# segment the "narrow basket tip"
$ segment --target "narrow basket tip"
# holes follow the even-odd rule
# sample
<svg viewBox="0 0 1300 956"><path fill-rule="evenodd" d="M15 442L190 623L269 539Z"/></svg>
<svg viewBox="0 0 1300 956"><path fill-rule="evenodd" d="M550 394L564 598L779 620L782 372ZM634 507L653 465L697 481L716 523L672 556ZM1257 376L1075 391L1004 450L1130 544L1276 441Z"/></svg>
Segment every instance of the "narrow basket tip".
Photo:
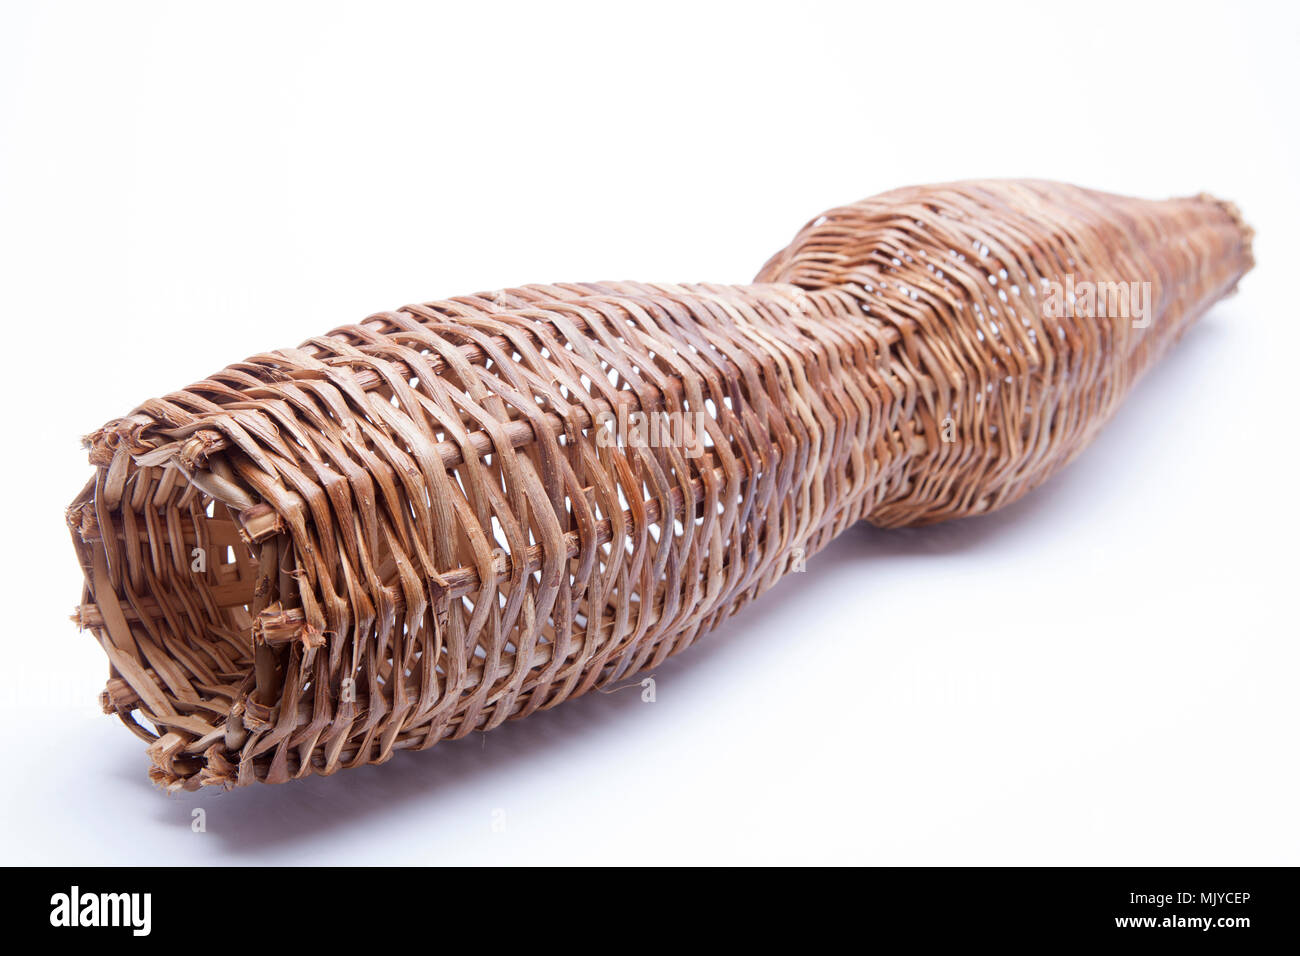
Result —
<svg viewBox="0 0 1300 956"><path fill-rule="evenodd" d="M1255 262L1253 252L1253 241L1256 234L1254 228L1246 221L1239 208L1234 202L1220 198L1208 193L1202 193L1194 198L1200 201L1214 205L1230 219L1238 230L1242 238L1243 248L1243 253L1248 262L1248 268L1252 268Z"/></svg>

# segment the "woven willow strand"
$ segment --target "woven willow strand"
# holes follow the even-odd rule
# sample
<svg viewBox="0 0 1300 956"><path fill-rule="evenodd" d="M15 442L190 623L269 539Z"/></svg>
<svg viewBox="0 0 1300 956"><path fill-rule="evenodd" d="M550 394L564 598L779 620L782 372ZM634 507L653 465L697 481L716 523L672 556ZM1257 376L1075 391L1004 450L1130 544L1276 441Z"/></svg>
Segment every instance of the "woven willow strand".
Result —
<svg viewBox="0 0 1300 956"><path fill-rule="evenodd" d="M1018 498L1084 448L1144 369L1251 267L1250 232L1230 205L1205 197L1149 203L1046 182L988 181L899 190L818 216L746 286L615 283L539 285L406 307L234 365L109 423L86 440L95 474L68 512L86 583L77 621L97 637L112 666L102 705L148 742L154 780L170 789L272 782L386 760L394 752L486 730L656 665L726 619L859 519L893 527L984 513ZM1150 320L1056 314L1044 307L1050 283L1150 282ZM606 422L646 412L703 424L652 446L607 441Z"/></svg>

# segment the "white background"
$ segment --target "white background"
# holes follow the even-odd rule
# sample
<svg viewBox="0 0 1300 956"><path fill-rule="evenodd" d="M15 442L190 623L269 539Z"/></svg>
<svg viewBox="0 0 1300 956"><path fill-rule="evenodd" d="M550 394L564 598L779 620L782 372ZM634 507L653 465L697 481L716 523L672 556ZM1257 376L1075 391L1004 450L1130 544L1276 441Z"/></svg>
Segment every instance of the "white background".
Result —
<svg viewBox="0 0 1300 956"><path fill-rule="evenodd" d="M324 4L6 3L0 21L0 309L4 319L2 543L4 693L0 695L0 861L134 863L766 862L1144 864L1299 864L1296 615L1296 279L1300 265L1296 103L1300 21L1294 4L887 4L397 5L369 2L346 10ZM385 307L533 281L621 279L743 281L822 209L901 185L986 176L1038 176L1152 198L1209 191L1237 202L1257 231L1257 269L1148 376L1091 450L1040 491L994 516L902 533L858 527L716 633L657 671L657 702L645 705L636 690L592 695L487 734L322 780L169 797L150 786L143 744L95 706L108 668L95 642L68 622L81 586L62 512L89 474L79 436L138 404L260 350L292 344ZM191 833L191 811L206 810L207 833Z"/></svg>

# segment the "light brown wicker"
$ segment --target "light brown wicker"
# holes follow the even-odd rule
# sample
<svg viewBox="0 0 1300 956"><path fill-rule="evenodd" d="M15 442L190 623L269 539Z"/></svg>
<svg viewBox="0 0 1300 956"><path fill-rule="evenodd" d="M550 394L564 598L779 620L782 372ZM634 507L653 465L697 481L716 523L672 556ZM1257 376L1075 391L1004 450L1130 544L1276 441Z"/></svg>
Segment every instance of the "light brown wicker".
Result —
<svg viewBox="0 0 1300 956"><path fill-rule="evenodd" d="M746 286L610 283L538 285L406 307L237 364L109 423L86 440L95 474L68 511L86 585L76 620L94 633L112 663L102 705L148 742L154 780L169 788L273 782L370 763L521 717L661 663L747 603L857 520L892 527L984 513L1017 499L1083 449L1143 370L1251 267L1250 232L1230 205L1205 197L1151 203L1038 181L985 181L898 190L818 216ZM1088 303L1087 283L1122 283L1132 294L1127 312L1111 292ZM646 442L633 426L648 412L666 426Z"/></svg>

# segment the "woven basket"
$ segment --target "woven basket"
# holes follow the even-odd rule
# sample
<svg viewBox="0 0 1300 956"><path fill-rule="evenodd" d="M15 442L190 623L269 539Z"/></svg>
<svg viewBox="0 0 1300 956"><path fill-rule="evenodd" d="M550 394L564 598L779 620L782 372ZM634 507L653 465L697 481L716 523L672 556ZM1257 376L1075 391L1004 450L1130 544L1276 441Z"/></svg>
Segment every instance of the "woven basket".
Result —
<svg viewBox="0 0 1300 956"><path fill-rule="evenodd" d="M752 600L858 520L892 527L984 513L1006 504L1041 482L1085 446L1145 368L1251 267L1250 232L1230 205L1205 197L1151 203L1038 181L987 181L899 190L818 216L747 285L663 285L626 282L532 286L400 308L280 351L263 353L109 423L86 440L95 474L68 511L86 586L76 620L96 636L112 664L102 706L149 743L153 778L168 789L273 782L370 763L498 725L655 666Z"/></svg>

